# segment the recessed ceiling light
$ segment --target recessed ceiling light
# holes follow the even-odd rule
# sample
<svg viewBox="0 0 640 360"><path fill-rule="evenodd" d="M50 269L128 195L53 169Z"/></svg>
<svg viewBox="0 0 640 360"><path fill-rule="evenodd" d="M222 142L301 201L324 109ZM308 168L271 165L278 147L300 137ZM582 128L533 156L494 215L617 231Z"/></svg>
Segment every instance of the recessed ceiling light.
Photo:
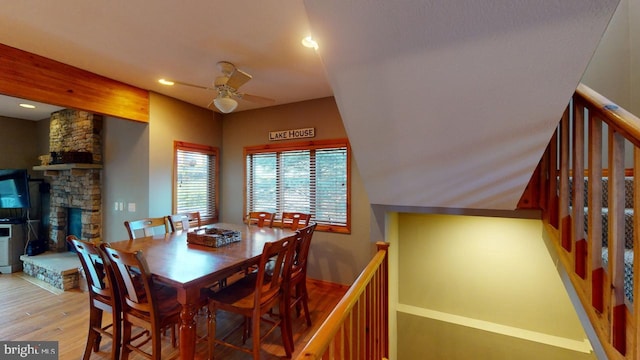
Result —
<svg viewBox="0 0 640 360"><path fill-rule="evenodd" d="M19 106L24 108L31 109L35 109L36 107L35 105L24 103L20 103Z"/></svg>
<svg viewBox="0 0 640 360"><path fill-rule="evenodd" d="M318 48L318 43L310 36L306 36L308 37L303 38L301 42L303 46L317 50Z"/></svg>
<svg viewBox="0 0 640 360"><path fill-rule="evenodd" d="M175 83L172 81L164 79L160 79L159 82L160 83L164 85L173 86Z"/></svg>

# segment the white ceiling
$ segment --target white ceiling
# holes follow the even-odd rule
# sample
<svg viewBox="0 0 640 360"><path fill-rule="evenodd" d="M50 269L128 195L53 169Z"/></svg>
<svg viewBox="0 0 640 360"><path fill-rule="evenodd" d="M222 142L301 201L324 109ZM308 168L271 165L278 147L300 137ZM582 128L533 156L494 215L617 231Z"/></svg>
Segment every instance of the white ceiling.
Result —
<svg viewBox="0 0 640 360"><path fill-rule="evenodd" d="M23 119L35 121L41 120L49 118L51 113L63 109L60 107L43 103L7 96L0 96L0 116L19 119ZM35 106L35 108L26 108L19 106L22 104L26 104Z"/></svg>
<svg viewBox="0 0 640 360"><path fill-rule="evenodd" d="M142 1L93 1L65 0L48 2L28 0L24 1L4 1L0 13L0 43L21 49L114 79L189 102L205 108L215 96L215 92L182 86L166 87L156 81L162 77L210 87L216 76L220 75L215 63L222 60L230 61L254 77L239 90L246 93L275 99L275 105L330 96L332 92L327 82L320 58L314 50L301 46L301 39L311 33L303 3L298 0L284 2L280 0L241 1L196 0L186 3L166 0ZM241 100L237 111L264 106Z"/></svg>
<svg viewBox="0 0 640 360"><path fill-rule="evenodd" d="M437 0L372 1L368 0L306 0L308 15L314 35L323 46L321 55L371 203L409 207L514 210L534 171L616 8L619 0L547 0L543 1L485 0L477 1Z"/></svg>
<svg viewBox="0 0 640 360"><path fill-rule="evenodd" d="M217 75L216 61L229 60L255 77L240 90L250 94L274 98L276 105L335 95L371 204L440 208L514 209L569 99L579 81L619 0L547 0L543 1L485 0L348 0L244 0L236 1L198 0L179 2L166 0L142 1L23 0L3 2L0 14L0 42L133 85L206 107L214 96L210 91L177 86L169 88L156 83L162 76L208 87ZM321 45L317 53L300 45L300 38L312 32ZM241 102L237 112L254 108L258 105Z"/></svg>

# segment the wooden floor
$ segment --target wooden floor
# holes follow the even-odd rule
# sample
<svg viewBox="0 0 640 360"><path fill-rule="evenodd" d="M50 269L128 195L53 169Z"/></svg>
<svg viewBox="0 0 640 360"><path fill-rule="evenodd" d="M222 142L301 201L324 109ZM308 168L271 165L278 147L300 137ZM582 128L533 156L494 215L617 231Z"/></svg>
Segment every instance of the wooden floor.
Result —
<svg viewBox="0 0 640 360"><path fill-rule="evenodd" d="M77 289L64 292L48 289L47 284L41 284L36 280L26 278L22 273L0 274L0 341L58 341L59 359L82 359L88 328L88 295ZM303 318L294 318L295 356L303 347L344 294L348 288L342 286L309 280L308 287L310 294L310 311L313 324L311 328L307 327ZM261 346L263 359L276 359L285 358L279 330L274 330ZM216 359L250 359L251 355L229 349L216 347ZM110 339L103 339L100 352L92 353L91 359L110 359ZM218 316L218 334L223 333L236 319L222 316ZM163 347L163 359L176 353L177 349L172 348L168 336ZM206 317L203 312L197 316L199 335L206 335L205 321ZM206 343L197 344L197 359L206 359ZM231 338L237 340L240 344L239 336L234 334ZM133 355L131 359L142 358ZM250 346L250 338L246 345Z"/></svg>

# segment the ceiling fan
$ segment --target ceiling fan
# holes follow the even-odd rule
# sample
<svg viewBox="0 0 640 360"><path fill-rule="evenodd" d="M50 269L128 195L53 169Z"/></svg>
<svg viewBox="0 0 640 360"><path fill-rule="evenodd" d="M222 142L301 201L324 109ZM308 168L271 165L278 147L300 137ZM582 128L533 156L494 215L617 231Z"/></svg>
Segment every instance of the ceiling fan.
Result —
<svg viewBox="0 0 640 360"><path fill-rule="evenodd" d="M194 87L203 89L217 91L217 96L208 104L209 109L213 105L223 113L229 113L236 109L238 104L236 99L240 99L256 103L265 104L274 103L274 99L243 93L238 91L240 87L252 79L251 75L239 69L233 64L227 61L221 61L216 64L222 75L216 77L212 87L209 87L172 80L159 81L164 84L176 84Z"/></svg>

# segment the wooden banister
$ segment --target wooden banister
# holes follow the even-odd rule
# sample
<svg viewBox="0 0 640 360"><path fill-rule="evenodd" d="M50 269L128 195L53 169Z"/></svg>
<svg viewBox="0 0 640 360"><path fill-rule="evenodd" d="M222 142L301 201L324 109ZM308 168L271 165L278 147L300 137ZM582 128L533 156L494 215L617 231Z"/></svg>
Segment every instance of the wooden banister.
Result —
<svg viewBox="0 0 640 360"><path fill-rule="evenodd" d="M633 178L633 209L640 208L640 182L632 176L640 167L640 119L581 83L561 120L534 175L538 189L532 189L525 197L530 200L535 193L540 199L528 202L540 204L543 222L560 260L572 283L608 359L636 359L640 357L639 347L640 333L636 328L640 323L640 234L640 213L626 209L629 203L628 185L629 177ZM625 142L634 145L633 169L625 168ZM625 217L632 216L633 239L624 238L629 232L629 221L625 222ZM603 145L603 123L607 124L607 143ZM630 277L629 266L633 266L633 284L625 283ZM628 286L633 286L633 296L628 295ZM603 212L607 217L607 226L603 226ZM603 169L603 159L607 160L607 166ZM603 195L606 189L608 196Z"/></svg>
<svg viewBox="0 0 640 360"><path fill-rule="evenodd" d="M632 142L635 146L640 147L640 119L635 115L624 109L587 86L580 83L576 91L577 101L581 102L588 108L590 112L595 112L596 116L620 133L628 140Z"/></svg>
<svg viewBox="0 0 640 360"><path fill-rule="evenodd" d="M373 258L351 286L343 298L300 353L296 360L321 359L370 359L380 360L388 358L388 260L387 251L389 244L382 242L376 243L378 250Z"/></svg>

